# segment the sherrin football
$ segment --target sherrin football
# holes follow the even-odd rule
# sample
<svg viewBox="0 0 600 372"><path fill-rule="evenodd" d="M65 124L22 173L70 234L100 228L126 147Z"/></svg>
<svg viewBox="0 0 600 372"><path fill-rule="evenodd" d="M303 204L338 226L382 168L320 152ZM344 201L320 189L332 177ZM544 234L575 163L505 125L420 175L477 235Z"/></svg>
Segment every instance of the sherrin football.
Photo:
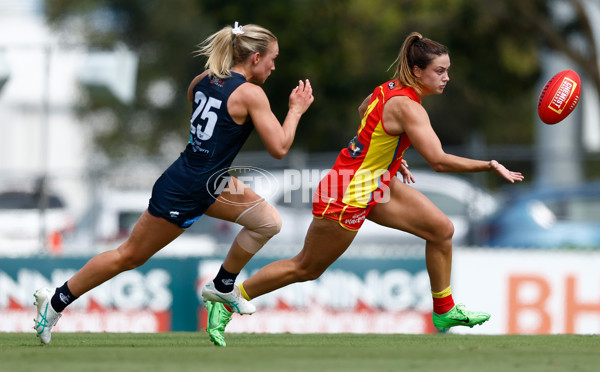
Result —
<svg viewBox="0 0 600 372"><path fill-rule="evenodd" d="M575 108L579 102L581 93L581 84L579 75L574 70L564 70L552 77L545 85L539 97L538 108L538 114L541 120L547 124L555 124L566 118Z"/></svg>

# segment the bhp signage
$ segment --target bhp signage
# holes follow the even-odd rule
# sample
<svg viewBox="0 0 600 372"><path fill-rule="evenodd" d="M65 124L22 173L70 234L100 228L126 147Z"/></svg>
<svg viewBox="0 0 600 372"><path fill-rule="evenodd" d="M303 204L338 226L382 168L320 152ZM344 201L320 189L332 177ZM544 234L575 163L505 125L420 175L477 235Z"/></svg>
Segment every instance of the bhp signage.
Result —
<svg viewBox="0 0 600 372"><path fill-rule="evenodd" d="M456 285L455 296L469 305L493 313L490 321L481 327L476 327L466 332L470 333L505 334L561 334L565 333L590 334L600 334L600 252L508 251L465 251L455 253L454 277Z"/></svg>
<svg viewBox="0 0 600 372"><path fill-rule="evenodd" d="M507 321L507 333L532 333L536 334L559 333L600 333L600 291L589 293L578 293L584 284L580 283L581 277L575 274L566 274L561 279L560 287L554 287L553 281L544 276L538 275L514 275L509 278L508 288L509 298ZM557 308L553 308L553 297L562 297L565 301ZM528 322L527 317L531 318Z"/></svg>

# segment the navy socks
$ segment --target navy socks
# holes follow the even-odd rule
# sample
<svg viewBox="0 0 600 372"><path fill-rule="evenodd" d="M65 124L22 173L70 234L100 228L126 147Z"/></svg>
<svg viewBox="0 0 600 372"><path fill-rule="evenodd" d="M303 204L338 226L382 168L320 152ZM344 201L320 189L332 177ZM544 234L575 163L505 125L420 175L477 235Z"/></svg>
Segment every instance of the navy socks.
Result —
<svg viewBox="0 0 600 372"><path fill-rule="evenodd" d="M236 278L237 278L238 274L231 273L227 271L221 266L219 271L217 275L213 281L215 287L219 292L226 293L230 292L233 290Z"/></svg>
<svg viewBox="0 0 600 372"><path fill-rule="evenodd" d="M67 285L67 281L62 286L57 288L55 293L51 299L51 305L56 312L61 312L71 303L77 299L70 291Z"/></svg>

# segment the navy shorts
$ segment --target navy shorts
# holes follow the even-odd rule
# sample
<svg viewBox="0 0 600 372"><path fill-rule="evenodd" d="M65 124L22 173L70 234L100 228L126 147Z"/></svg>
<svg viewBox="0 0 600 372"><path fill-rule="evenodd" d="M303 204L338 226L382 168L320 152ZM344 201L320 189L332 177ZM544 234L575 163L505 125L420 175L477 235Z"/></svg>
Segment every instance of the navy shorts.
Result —
<svg viewBox="0 0 600 372"><path fill-rule="evenodd" d="M181 156L162 174L154 184L148 210L151 215L162 218L184 229L192 225L197 219L203 215L206 211L216 200L215 190L209 190L208 185L215 183L211 181L211 176L214 177L214 173L204 173L196 171L189 166ZM228 182L228 173L220 176L223 182Z"/></svg>

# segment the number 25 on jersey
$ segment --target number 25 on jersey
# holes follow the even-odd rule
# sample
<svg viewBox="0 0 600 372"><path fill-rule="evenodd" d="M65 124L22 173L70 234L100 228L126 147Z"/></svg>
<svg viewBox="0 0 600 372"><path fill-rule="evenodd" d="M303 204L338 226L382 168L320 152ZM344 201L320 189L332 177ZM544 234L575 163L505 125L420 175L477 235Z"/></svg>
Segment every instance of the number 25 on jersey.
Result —
<svg viewBox="0 0 600 372"><path fill-rule="evenodd" d="M196 136L200 140L204 141L210 139L213 133L218 117L217 113L214 111L220 108L223 101L210 97L207 98L205 94L197 90L194 97L194 100L197 105L196 109L195 109L191 118L191 129L190 127L191 134Z"/></svg>

